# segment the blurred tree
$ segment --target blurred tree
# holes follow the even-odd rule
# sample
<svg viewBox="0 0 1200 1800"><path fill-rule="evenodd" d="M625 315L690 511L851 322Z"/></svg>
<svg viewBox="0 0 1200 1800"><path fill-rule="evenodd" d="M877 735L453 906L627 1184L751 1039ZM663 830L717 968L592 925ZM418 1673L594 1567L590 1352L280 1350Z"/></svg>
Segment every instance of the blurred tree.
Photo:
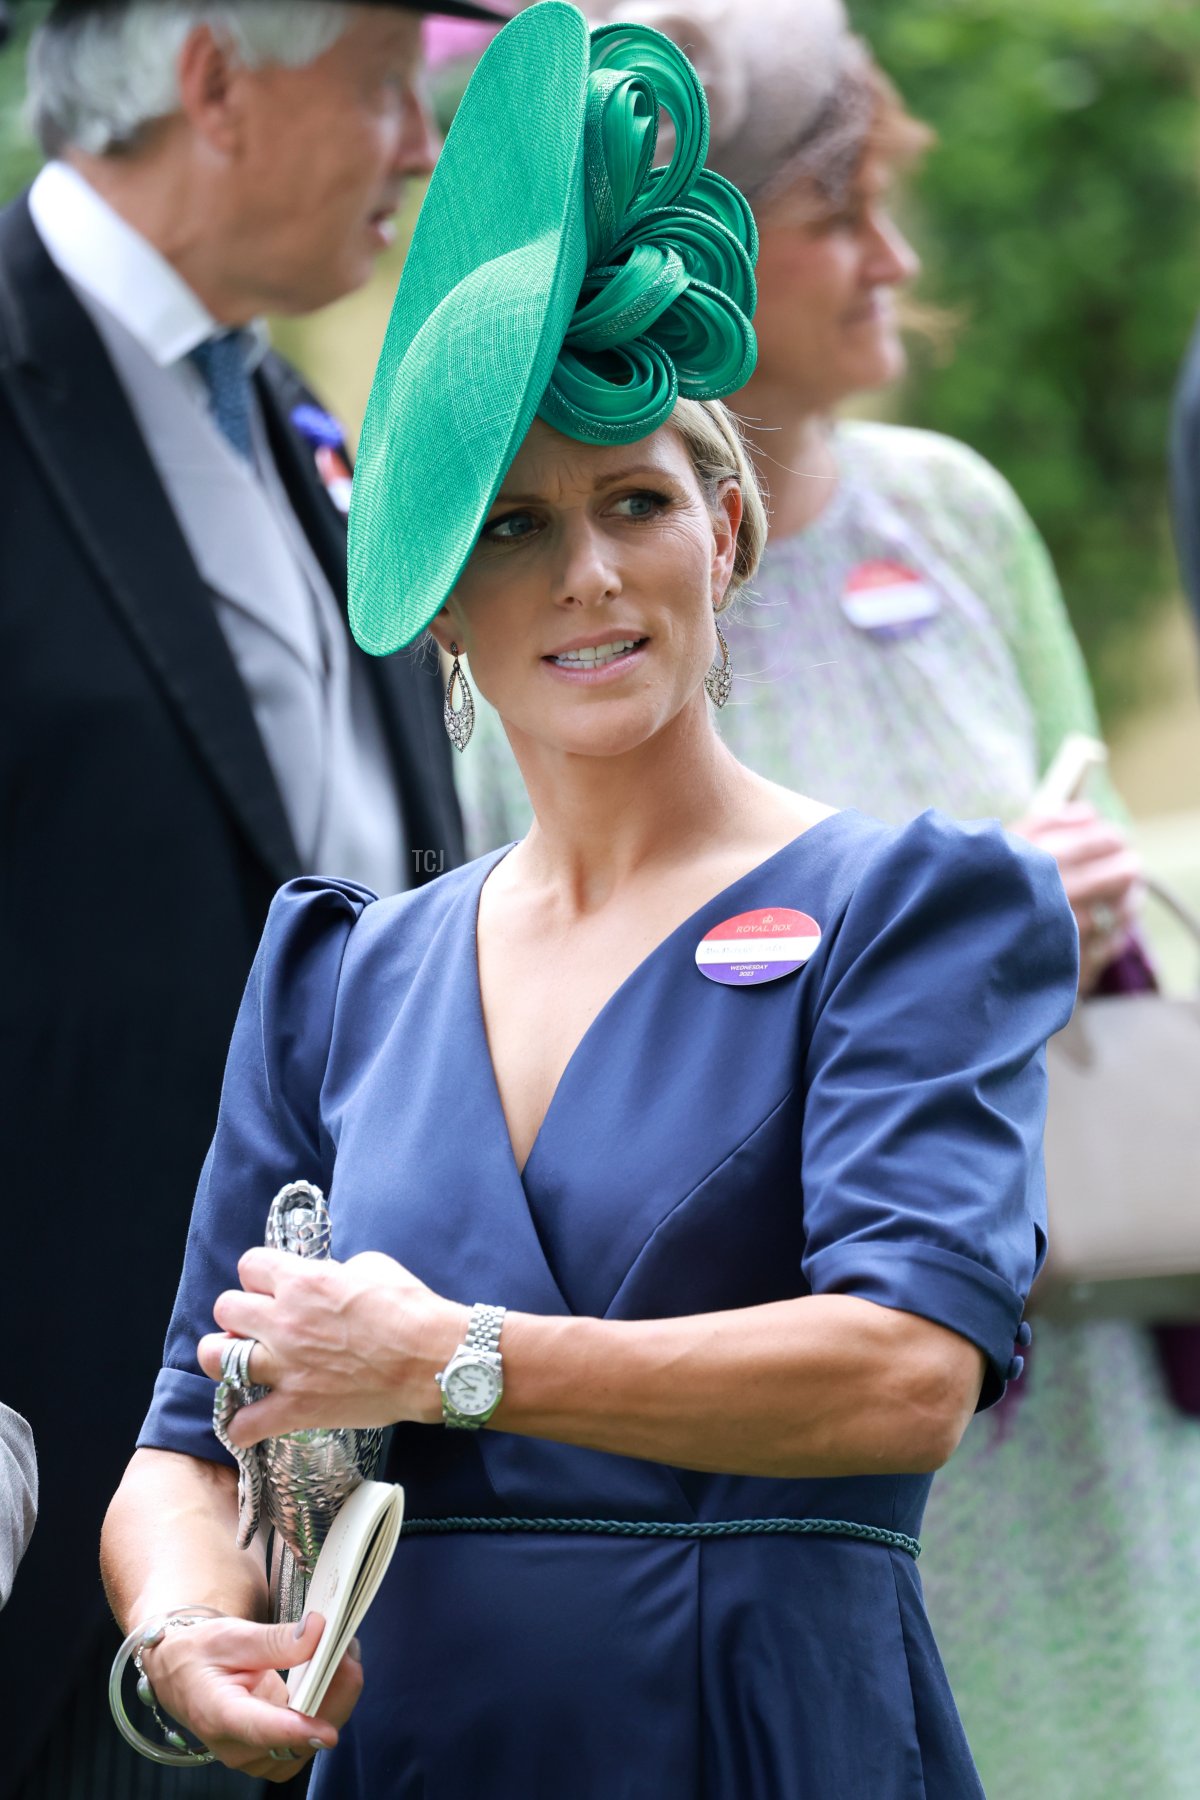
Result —
<svg viewBox="0 0 1200 1800"><path fill-rule="evenodd" d="M950 357L918 353L901 406L905 418L964 439L993 461L1011 480L1048 539L1109 718L1136 697L1138 629L1176 584L1166 524L1165 451L1171 390L1200 299L1200 6L1186 0L850 0L854 20L915 111L936 127L941 140L917 181L913 226L928 271L923 290L963 319Z"/></svg>
<svg viewBox="0 0 1200 1800"><path fill-rule="evenodd" d="M36 172L41 158L26 127L23 113L25 49L34 24L45 8L44 4L26 4L10 9L10 17L19 22L11 38L0 49L0 205L5 204L24 187Z"/></svg>

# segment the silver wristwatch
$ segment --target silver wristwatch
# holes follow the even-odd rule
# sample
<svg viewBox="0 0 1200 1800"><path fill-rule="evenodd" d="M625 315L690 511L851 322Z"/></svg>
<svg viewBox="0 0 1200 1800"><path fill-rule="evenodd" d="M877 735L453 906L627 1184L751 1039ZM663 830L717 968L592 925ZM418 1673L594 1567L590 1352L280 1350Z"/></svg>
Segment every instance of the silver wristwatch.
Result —
<svg viewBox="0 0 1200 1800"><path fill-rule="evenodd" d="M503 1367L499 1344L505 1308L478 1303L472 1307L467 1334L445 1367L434 1377L441 1391L444 1424L450 1427L478 1429L487 1423L499 1404L503 1391Z"/></svg>

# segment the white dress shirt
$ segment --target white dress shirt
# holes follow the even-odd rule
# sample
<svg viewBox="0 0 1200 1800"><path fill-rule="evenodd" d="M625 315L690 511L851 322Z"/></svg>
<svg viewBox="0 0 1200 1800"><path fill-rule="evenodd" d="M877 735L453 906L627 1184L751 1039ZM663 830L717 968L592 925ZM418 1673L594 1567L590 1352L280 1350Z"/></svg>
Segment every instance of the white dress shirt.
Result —
<svg viewBox="0 0 1200 1800"><path fill-rule="evenodd" d="M354 878L384 894L408 886L401 811L382 724L362 659L353 654L341 610L292 506L271 454L256 400L251 420L255 465L252 470L227 441L212 418L208 388L188 353L223 329L165 258L66 164L51 162L37 176L30 193L30 211L45 248L96 324L137 420L199 571L212 596L216 616L248 695L304 867L313 873ZM250 361L266 352L265 328L253 331Z"/></svg>

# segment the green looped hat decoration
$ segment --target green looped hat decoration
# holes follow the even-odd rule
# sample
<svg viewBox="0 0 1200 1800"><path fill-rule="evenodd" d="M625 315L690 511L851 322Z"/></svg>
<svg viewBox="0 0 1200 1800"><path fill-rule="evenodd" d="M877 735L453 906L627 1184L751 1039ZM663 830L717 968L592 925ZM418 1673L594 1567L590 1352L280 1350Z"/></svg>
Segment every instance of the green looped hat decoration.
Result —
<svg viewBox="0 0 1200 1800"><path fill-rule="evenodd" d="M440 610L470 555L494 498L535 416L577 441L624 444L648 436L668 419L679 396L711 400L739 389L753 372L756 230L748 204L732 185L704 166L709 130L706 97L689 61L666 37L646 27L615 24L590 33L582 14L560 0L544 0L511 20L490 44L471 79L430 182L402 274L369 400L353 486L349 543L350 623L361 648L382 656L414 641ZM671 118L676 142L669 163L654 168L660 108Z"/></svg>

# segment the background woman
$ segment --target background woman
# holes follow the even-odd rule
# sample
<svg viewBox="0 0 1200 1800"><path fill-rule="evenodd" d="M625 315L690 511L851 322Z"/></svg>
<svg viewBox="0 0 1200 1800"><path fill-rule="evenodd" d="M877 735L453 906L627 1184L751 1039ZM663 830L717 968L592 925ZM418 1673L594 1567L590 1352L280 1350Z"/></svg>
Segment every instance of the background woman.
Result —
<svg viewBox="0 0 1200 1800"><path fill-rule="evenodd" d="M735 681L718 727L737 757L762 773L898 822L934 804L960 817L997 816L1056 856L1080 931L1082 991L1119 977L1140 867L1106 783L1087 801L1030 818L1033 791L1066 733L1098 731L1087 679L1044 545L1006 482L967 447L928 432L834 419L842 402L898 379L905 368L895 298L918 266L889 209L890 183L928 142L831 0L797 8L787 0L712 0L703 6L632 0L618 10L687 42L711 94L714 134L711 161L746 189L760 227L757 372L736 400L770 491L771 541L750 602L728 631ZM1182 1800L1193 1793L1200 1746L1200 1557L1193 1525L1200 1502L1200 1427L1172 1409L1148 1335L1120 1324L1071 1329L1042 1323L1020 1406L978 1419L933 1496L922 1575L957 1699L990 1800L1092 1800L1101 1793ZM522 829L516 786L483 717L481 754L462 760L460 776L477 849Z"/></svg>
<svg viewBox="0 0 1200 1800"><path fill-rule="evenodd" d="M720 692L714 615L754 569L764 524L752 474L724 409L674 392L739 384L751 365L749 223L736 193L700 173L704 100L687 65L636 31L590 37L574 9L547 3L509 25L485 56L438 166L401 286L364 434L352 535L355 632L381 654L431 628L444 651L468 654L516 746L538 820L523 844L391 902L339 882L294 882L278 896L239 1023L156 1401L106 1528L106 1576L124 1623L193 1599L235 1616L168 1633L146 1664L160 1701L236 1766L279 1774L267 1751L305 1757L346 1729L315 1775L316 1794L528 1800L735 1794L748 1800L958 1800L979 1790L921 1606L911 1545L930 1480L975 1408L1001 1394L1039 1254L1042 1042L1070 1011L1075 939L1052 864L987 827L964 831L931 814L900 831L810 800L744 769L712 732L705 687ZM275 1668L312 1650L312 1621L289 1646L262 1624L262 1566L233 1550L234 1489L208 1426L224 1333L253 1340L249 1373L273 1392L234 1421L239 1443L308 1425L400 1422L391 1457L416 1523L362 1632L367 1689L349 1664L321 1721L285 1713ZM269 1194L300 1172L329 1188L340 1264L316 1267L254 1250ZM791 959L762 983L763 960L696 950L727 938L770 946L784 909ZM671 106L679 138L667 176L648 178L657 97Z"/></svg>

